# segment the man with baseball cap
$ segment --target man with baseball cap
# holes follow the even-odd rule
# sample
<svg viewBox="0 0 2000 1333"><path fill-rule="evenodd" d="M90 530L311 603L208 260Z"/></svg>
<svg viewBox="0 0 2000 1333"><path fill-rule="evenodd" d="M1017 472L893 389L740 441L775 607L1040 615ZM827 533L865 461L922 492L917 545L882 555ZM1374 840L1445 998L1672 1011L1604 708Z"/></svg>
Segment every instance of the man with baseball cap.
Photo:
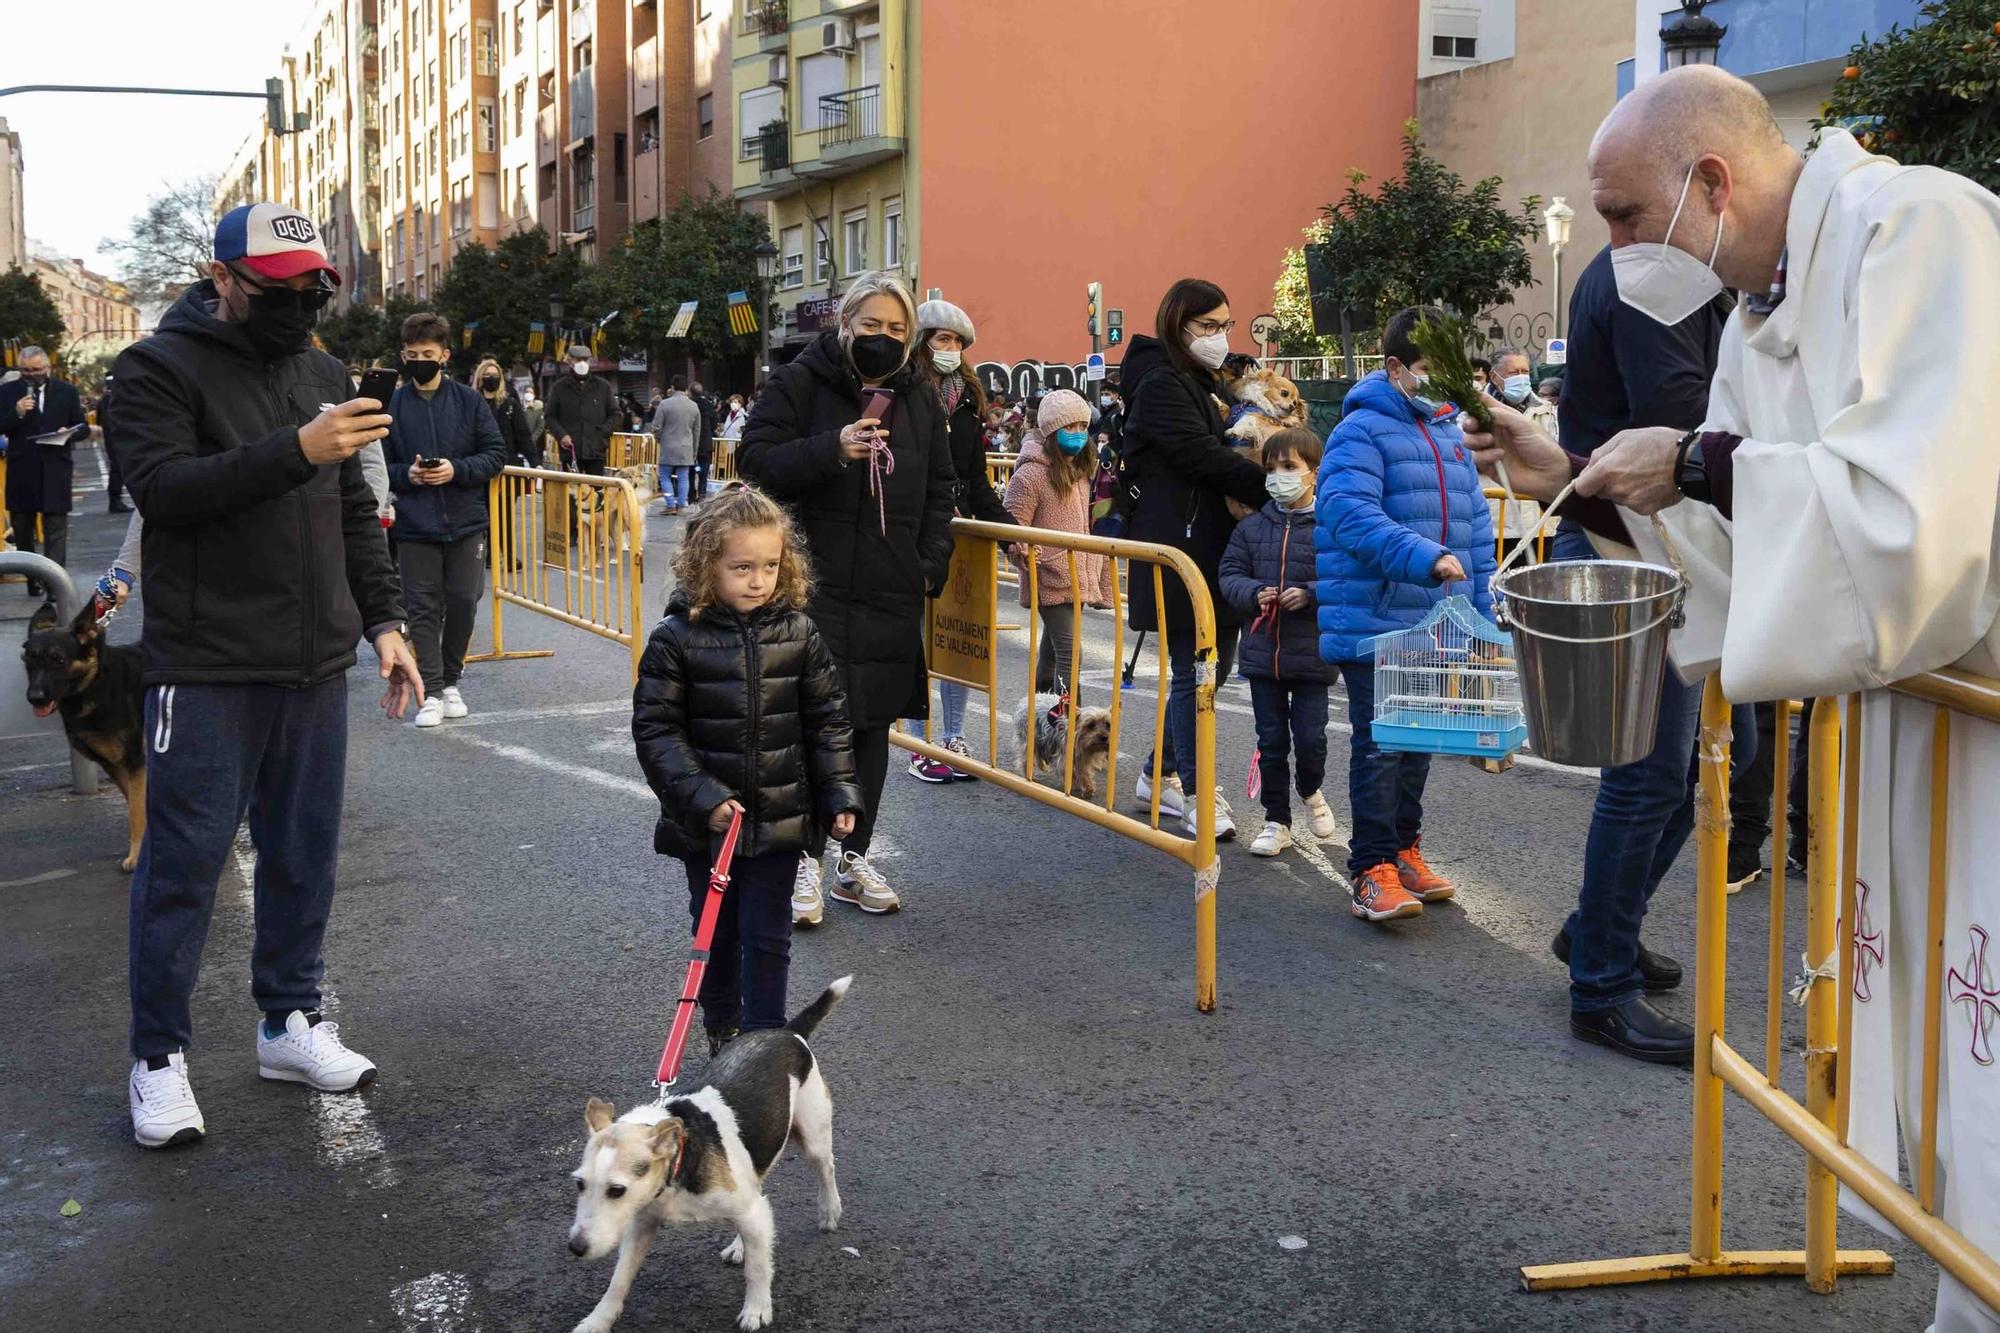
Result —
<svg viewBox="0 0 2000 1333"><path fill-rule="evenodd" d="M376 650L391 718L423 694L416 664L405 642L403 598L358 454L390 427L381 402L360 398L340 362L310 346L313 323L340 281L308 216L279 204L261 203L235 208L218 223L209 278L190 287L162 318L157 332L119 355L110 439L144 524L147 830L134 877L130 915L131 1069L127 1092L137 1142L149 1148L194 1141L206 1132L184 1057L192 1036L191 998L219 877L245 815L256 850L253 996L263 1015L254 1037L259 1075L328 1092L352 1091L374 1078L375 1068L321 1019L322 942L334 888L347 741L347 674L364 631Z"/></svg>

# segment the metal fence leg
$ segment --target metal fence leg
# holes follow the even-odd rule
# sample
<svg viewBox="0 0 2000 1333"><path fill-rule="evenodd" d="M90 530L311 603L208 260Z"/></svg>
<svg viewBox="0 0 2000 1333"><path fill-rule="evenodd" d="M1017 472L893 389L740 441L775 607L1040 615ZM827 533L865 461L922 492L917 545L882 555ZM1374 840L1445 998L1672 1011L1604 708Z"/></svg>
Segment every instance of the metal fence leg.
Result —
<svg viewBox="0 0 2000 1333"><path fill-rule="evenodd" d="M21 574L54 591L54 602L60 622L68 626L83 607L75 587L66 571L50 559L37 553L5 550L0 552L0 574ZM98 789L98 769L94 762L71 748L70 755L72 790L77 795L94 795Z"/></svg>

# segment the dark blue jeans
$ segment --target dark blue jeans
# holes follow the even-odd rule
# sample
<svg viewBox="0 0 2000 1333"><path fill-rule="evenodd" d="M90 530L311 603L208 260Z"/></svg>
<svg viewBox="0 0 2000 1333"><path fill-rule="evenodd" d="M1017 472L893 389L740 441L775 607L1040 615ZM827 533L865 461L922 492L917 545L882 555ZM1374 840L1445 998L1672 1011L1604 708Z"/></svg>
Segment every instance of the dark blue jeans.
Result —
<svg viewBox="0 0 2000 1333"><path fill-rule="evenodd" d="M712 1031L775 1029L784 1026L792 925L790 898L799 861L798 851L734 858L729 886L723 901L699 995L705 1028ZM682 859L688 875L691 914L697 929L707 893L712 861L707 855Z"/></svg>
<svg viewBox="0 0 2000 1333"><path fill-rule="evenodd" d="M1192 629L1178 630L1169 628L1167 639L1170 673L1167 735L1160 739L1162 775L1179 774L1185 793L1196 791L1196 692L1194 635ZM1216 683L1218 687L1228 679L1233 669L1242 626L1222 625L1217 628ZM1150 777L1155 756L1149 751L1142 764L1142 771Z"/></svg>
<svg viewBox="0 0 2000 1333"><path fill-rule="evenodd" d="M1350 842L1349 875L1356 878L1374 866L1393 863L1401 852L1415 845L1421 832L1422 801L1430 766L1430 755L1382 750L1373 743L1371 726L1374 706L1373 660L1338 663L1347 693L1352 734L1348 786L1354 833Z"/></svg>
<svg viewBox="0 0 2000 1333"><path fill-rule="evenodd" d="M131 887L129 959L133 1054L139 1058L162 1056L189 1046L193 1034L190 1007L219 878L246 814L255 848L252 996L264 1011L319 1008L324 967L322 944L334 891L347 743L347 689L344 675L305 689L245 684L154 686L146 691L147 829Z"/></svg>
<svg viewBox="0 0 2000 1333"><path fill-rule="evenodd" d="M1329 688L1325 683L1302 683L1256 676L1248 677L1257 737L1261 788L1260 797L1267 820L1284 825L1291 824L1291 757L1296 754L1296 790L1302 797L1320 791L1326 767Z"/></svg>
<svg viewBox="0 0 2000 1333"><path fill-rule="evenodd" d="M1583 879L1577 906L1565 925L1570 939L1571 1005L1575 1012L1593 1012L1615 1007L1641 995L1643 987L1637 964L1641 927L1651 898L1688 838L1694 824L1695 748L1702 688L1683 684L1671 668L1665 672L1653 751L1642 761L1603 770L1585 850ZM1554 559L1596 559L1583 532L1564 527L1553 545Z"/></svg>

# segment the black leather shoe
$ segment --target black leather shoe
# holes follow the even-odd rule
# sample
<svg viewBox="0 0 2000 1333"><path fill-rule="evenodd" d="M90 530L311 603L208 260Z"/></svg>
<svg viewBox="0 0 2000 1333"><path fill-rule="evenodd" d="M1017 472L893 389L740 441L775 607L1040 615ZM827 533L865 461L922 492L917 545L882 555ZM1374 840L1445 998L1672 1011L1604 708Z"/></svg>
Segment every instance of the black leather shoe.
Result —
<svg viewBox="0 0 2000 1333"><path fill-rule="evenodd" d="M1569 1022L1572 1034L1584 1041L1608 1047L1638 1060L1652 1063L1688 1066L1693 1062L1695 1033L1690 1026L1660 1011L1642 996L1607 1010L1582 1013L1572 1011Z"/></svg>
<svg viewBox="0 0 2000 1333"><path fill-rule="evenodd" d="M131 507L121 503L108 505L108 512L112 514L124 514L132 512Z"/></svg>
<svg viewBox="0 0 2000 1333"><path fill-rule="evenodd" d="M1649 950L1642 943L1638 949L1637 965L1641 974L1643 988L1650 992L1661 992L1676 989L1683 981L1683 967L1676 960ZM1570 961L1570 939L1565 928L1559 930L1552 943L1552 953L1566 966Z"/></svg>

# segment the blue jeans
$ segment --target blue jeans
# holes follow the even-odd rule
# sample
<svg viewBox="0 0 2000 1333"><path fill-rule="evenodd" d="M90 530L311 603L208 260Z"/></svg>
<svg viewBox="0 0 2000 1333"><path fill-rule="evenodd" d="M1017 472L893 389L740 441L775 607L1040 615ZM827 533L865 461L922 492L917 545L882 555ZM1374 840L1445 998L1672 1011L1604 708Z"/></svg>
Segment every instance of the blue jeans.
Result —
<svg viewBox="0 0 2000 1333"><path fill-rule="evenodd" d="M255 848L252 997L266 1013L319 1008L324 967L322 944L334 892L347 744L347 691L345 674L306 689L236 684L153 686L146 690L147 829L131 886L129 952L132 1053L143 1060L186 1048L192 1040L191 1002L220 875L246 813Z"/></svg>
<svg viewBox="0 0 2000 1333"><path fill-rule="evenodd" d="M1401 852L1415 846L1421 833L1422 801L1430 767L1430 755L1378 749L1371 738L1374 703L1374 662L1370 661L1345 661L1338 664L1347 691L1352 735L1348 784L1354 833L1350 843L1349 874L1356 878L1377 865L1393 864Z"/></svg>
<svg viewBox="0 0 2000 1333"><path fill-rule="evenodd" d="M1167 636L1170 678L1166 736L1160 739L1162 775L1178 774L1185 792L1196 791L1196 693L1194 636L1192 628L1176 629L1170 627ZM1215 681L1218 687L1227 681L1233 669L1241 630L1239 625L1218 626ZM1150 779L1155 755L1149 751L1142 764L1142 770Z"/></svg>
<svg viewBox="0 0 2000 1333"><path fill-rule="evenodd" d="M705 1027L711 1032L748 1031L781 1028L784 1024L792 924L790 897L800 858L797 851L735 857L711 944L711 956L698 993ZM696 929L707 897L712 862L707 854L682 859L688 876L691 915Z"/></svg>
<svg viewBox="0 0 2000 1333"><path fill-rule="evenodd" d="M684 507L688 501L692 466L679 466L662 463L659 467L659 491L662 499L675 508Z"/></svg>
<svg viewBox="0 0 2000 1333"><path fill-rule="evenodd" d="M964 719L970 689L953 681L940 678L937 682L940 704L940 715L933 736L937 743L964 736ZM924 721L920 719L904 719L904 725L913 734L921 737L924 733Z"/></svg>
<svg viewBox="0 0 2000 1333"><path fill-rule="evenodd" d="M1292 757L1296 754L1296 788L1301 797L1321 791L1326 765L1329 686L1323 682L1304 683L1254 676L1248 678L1258 744L1260 798L1267 820L1288 826L1292 819L1291 801Z"/></svg>

